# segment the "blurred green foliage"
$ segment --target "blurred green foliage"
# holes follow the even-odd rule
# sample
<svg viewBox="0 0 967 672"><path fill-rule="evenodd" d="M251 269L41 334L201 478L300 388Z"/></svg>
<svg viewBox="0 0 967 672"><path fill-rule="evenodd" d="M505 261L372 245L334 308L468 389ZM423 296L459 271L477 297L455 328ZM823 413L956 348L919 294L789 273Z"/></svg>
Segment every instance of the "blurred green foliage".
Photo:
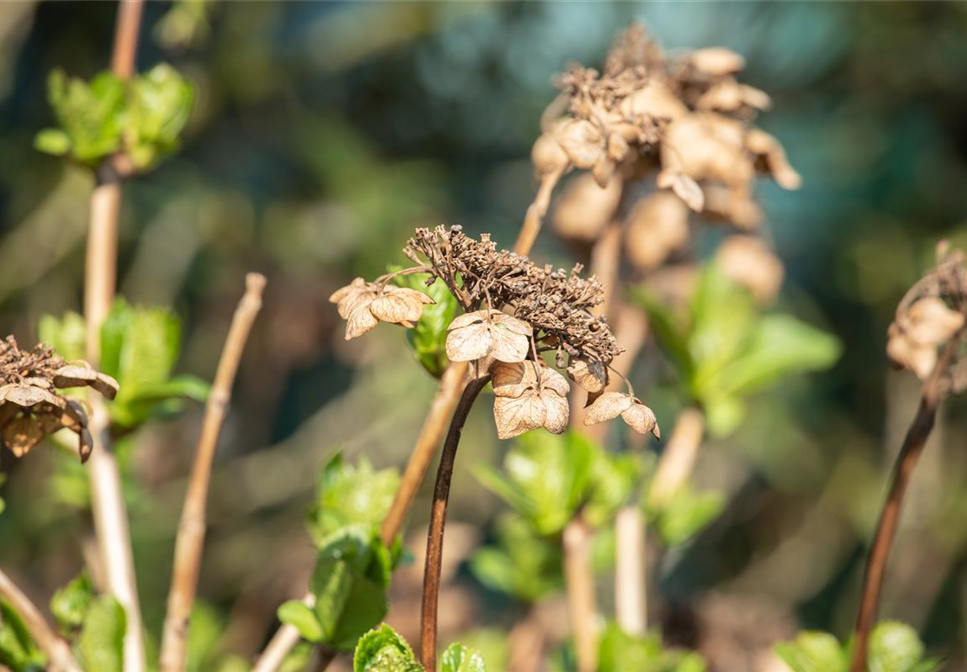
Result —
<svg viewBox="0 0 967 672"><path fill-rule="evenodd" d="M925 657L923 644L915 630L906 624L891 621L877 623L871 632L867 666L870 672L933 672L942 668L939 660ZM832 635L821 632L802 632L794 641L777 645L777 651L783 660L796 672L847 672L851 658L851 647L849 643L843 645Z"/></svg>
<svg viewBox="0 0 967 672"><path fill-rule="evenodd" d="M384 624L361 637L354 653L353 666L354 672L425 672L425 668L417 661L411 647L389 626ZM440 672L486 672L484 661L477 650L458 644L450 644L440 657Z"/></svg>

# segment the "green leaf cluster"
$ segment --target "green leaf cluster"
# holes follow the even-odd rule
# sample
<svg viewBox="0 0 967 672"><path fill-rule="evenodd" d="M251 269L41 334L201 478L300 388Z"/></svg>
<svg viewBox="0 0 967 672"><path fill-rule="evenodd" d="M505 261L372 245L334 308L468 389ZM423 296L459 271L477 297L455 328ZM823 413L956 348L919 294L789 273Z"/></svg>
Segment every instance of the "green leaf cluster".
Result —
<svg viewBox="0 0 967 672"><path fill-rule="evenodd" d="M51 612L62 634L69 637L77 633L82 627L94 600L93 588L88 573L83 573L62 588L55 592L50 602Z"/></svg>
<svg viewBox="0 0 967 672"><path fill-rule="evenodd" d="M178 135L185 126L194 104L195 87L168 64L161 64L125 82L109 71L99 73L88 82L78 78L70 78L60 68L52 71L48 79L48 97L59 127L41 130L35 138L35 146L41 152L67 157L95 168L104 158L123 150L138 170L147 170L178 148Z"/></svg>
<svg viewBox="0 0 967 672"><path fill-rule="evenodd" d="M182 411L186 399L205 401L209 391L208 384L195 376L171 375L181 347L181 327L178 318L167 309L132 306L120 297L115 302L101 329L101 370L117 379L121 388L116 399L108 404L112 425L115 430L132 430L152 419L168 417ZM42 317L39 326L40 338L67 359L81 359L85 350L84 319L75 313L68 313L60 319L50 316Z"/></svg>
<svg viewBox="0 0 967 672"><path fill-rule="evenodd" d="M13 672L42 672L47 669L45 658L34 644L22 619L5 600L0 599L0 665L5 666Z"/></svg>
<svg viewBox="0 0 967 672"><path fill-rule="evenodd" d="M599 640L598 663L598 672L627 672L631 670L640 670L644 672L707 672L707 666L700 655L690 650L665 648L662 643L660 633L654 632L641 636L631 635L623 631L614 623L608 623L604 629ZM575 672L577 667L572 648L568 646L560 650L552 660L551 669L555 672Z"/></svg>
<svg viewBox="0 0 967 672"><path fill-rule="evenodd" d="M678 371L687 399L703 406L710 434L717 436L729 435L745 417L745 397L765 389L782 378L792 374L829 368L840 357L841 346L834 337L789 315L760 313L749 292L725 278L713 262L705 267L691 301L682 314L675 314L643 291L636 295L650 316L650 323L658 341Z"/></svg>
<svg viewBox="0 0 967 672"><path fill-rule="evenodd" d="M307 526L314 541L320 548L329 536L342 528L355 525L378 526L387 515L400 482L398 470L390 469L376 471L367 458L361 457L355 466L345 461L341 452L337 452L324 466L321 472L316 491L316 500L309 512Z"/></svg>
<svg viewBox="0 0 967 672"><path fill-rule="evenodd" d="M406 338L420 364L434 377L440 377L448 364L445 346L448 327L455 315L458 305L456 299L443 281L436 281L427 287L426 281L429 276L424 273L395 277L396 284L426 293L436 302L424 306L422 317L413 328L406 331Z"/></svg>
<svg viewBox="0 0 967 672"><path fill-rule="evenodd" d="M405 640L388 625L383 624L361 636L354 652L353 665L353 672L426 672L424 667L418 662L411 648ZM440 672L486 672L483 659L478 651L473 648L454 643L445 650L440 659Z"/></svg>
<svg viewBox="0 0 967 672"><path fill-rule="evenodd" d="M470 559L470 569L480 582L490 588L513 596L525 602L532 603L563 588L562 557L560 545L535 533L533 528L522 516L506 513L498 518L495 528L496 543L477 550Z"/></svg>
<svg viewBox="0 0 967 672"><path fill-rule="evenodd" d="M79 662L83 669L90 672L123 672L123 660L124 638L127 626L125 613L123 607L112 595L102 595L93 600L87 610L83 620L83 625L75 646L75 651Z"/></svg>
<svg viewBox="0 0 967 672"><path fill-rule="evenodd" d="M868 672L933 672L941 668L941 660L924 657L924 646L917 633L908 625L894 621L885 621L875 625L870 635L867 668ZM778 654L794 672L847 672L852 657L852 642L842 644L831 634L814 631L800 632L795 640L777 645L776 650Z"/></svg>
<svg viewBox="0 0 967 672"><path fill-rule="evenodd" d="M668 502L659 507L644 504L649 522L657 531L665 546L675 546L686 542L697 534L720 515L726 503L723 493L713 490L697 492L686 483L678 489Z"/></svg>

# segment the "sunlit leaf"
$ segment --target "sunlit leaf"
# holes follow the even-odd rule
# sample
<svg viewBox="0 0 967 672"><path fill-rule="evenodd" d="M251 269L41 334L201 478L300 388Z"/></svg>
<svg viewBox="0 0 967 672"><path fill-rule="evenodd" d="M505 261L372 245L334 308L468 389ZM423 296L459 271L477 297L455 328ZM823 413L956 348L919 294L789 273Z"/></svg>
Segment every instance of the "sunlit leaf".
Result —
<svg viewBox="0 0 967 672"><path fill-rule="evenodd" d="M423 672L424 668L417 662L411 648L406 641L389 626L384 624L378 628L371 630L360 637L354 653L353 664L353 672Z"/></svg>
<svg viewBox="0 0 967 672"><path fill-rule="evenodd" d="M126 616L122 606L113 596L103 595L92 602L86 616L77 646L80 660L86 670L98 670L98 672L123 672L123 642L126 629Z"/></svg>

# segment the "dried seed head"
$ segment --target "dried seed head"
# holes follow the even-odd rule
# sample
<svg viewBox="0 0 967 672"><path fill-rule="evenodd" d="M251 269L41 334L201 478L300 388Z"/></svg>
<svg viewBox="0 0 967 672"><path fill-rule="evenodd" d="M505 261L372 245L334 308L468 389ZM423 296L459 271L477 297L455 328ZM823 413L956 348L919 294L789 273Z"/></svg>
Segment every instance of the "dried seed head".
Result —
<svg viewBox="0 0 967 672"><path fill-rule="evenodd" d="M567 240L592 241L598 237L613 217L618 207L622 190L622 181L618 178L609 180L604 187L600 186L590 174L581 174L570 180L567 184L557 203L553 214L552 225L556 233Z"/></svg>
<svg viewBox="0 0 967 672"><path fill-rule="evenodd" d="M93 443L87 428L88 420L86 410L80 402L60 395L54 390L71 387L89 386L109 399L113 399L118 391L118 382L105 374L97 372L85 362L67 364L47 346L39 345L30 351L20 350L12 335L0 342L0 439L18 457L24 455L48 436L66 427L78 435L78 452L82 462L89 456Z"/></svg>

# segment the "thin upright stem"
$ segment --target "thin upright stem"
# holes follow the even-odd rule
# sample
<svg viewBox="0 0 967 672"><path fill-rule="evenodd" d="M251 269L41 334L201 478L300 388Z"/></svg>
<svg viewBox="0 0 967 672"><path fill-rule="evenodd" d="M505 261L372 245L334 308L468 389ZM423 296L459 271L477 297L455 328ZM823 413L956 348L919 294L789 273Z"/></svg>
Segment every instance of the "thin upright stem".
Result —
<svg viewBox="0 0 967 672"><path fill-rule="evenodd" d="M436 671L436 659L439 599L444 532L449 494L456 454L463 428L471 408L479 393L491 379L487 374L470 382L463 391L449 427L436 477L427 542L421 610L421 662L427 671Z"/></svg>
<svg viewBox="0 0 967 672"><path fill-rule="evenodd" d="M615 610L617 623L625 633L635 635L644 635L647 627L646 551L645 519L639 507L634 503L621 508L617 514L615 524L616 546L615 587Z"/></svg>
<svg viewBox="0 0 967 672"><path fill-rule="evenodd" d="M572 635L574 640L577 663L577 672L594 672L597 668L597 640L595 631L596 603L590 553L591 549L592 532L582 517L578 516L570 521L564 529L562 541L563 545L565 579Z"/></svg>
<svg viewBox="0 0 967 672"><path fill-rule="evenodd" d="M50 672L81 672L81 668L75 659L67 642L54 631L34 604L14 583L7 574L0 570L0 595L22 619L33 640L48 659L48 663Z"/></svg>
<svg viewBox="0 0 967 672"><path fill-rule="evenodd" d="M206 529L206 513L208 489L218 441L231 398L231 393L241 358L253 324L261 308L265 277L255 272L246 276L246 290L232 320L207 403L175 544L175 557L160 655L160 668L162 672L181 672L185 667L187 636L191 611L196 594Z"/></svg>
<svg viewBox="0 0 967 672"><path fill-rule="evenodd" d="M88 468L94 525L109 590L125 609L127 624L124 646L124 672L143 672L145 665L142 622L136 582L127 514L122 494L119 470L108 439L109 418L104 403L95 394L91 399L90 429L95 443ZM91 197L89 234L87 250L84 305L87 328L87 359L96 367L100 354L100 328L114 300L116 284L118 222L121 199L122 178L110 157L96 171L96 185ZM119 7L112 59L112 71L122 80L129 79L134 71L143 0L122 0Z"/></svg>
<svg viewBox="0 0 967 672"><path fill-rule="evenodd" d="M908 430L894 465L889 491L881 513L865 569L863 588L855 630L853 658L850 667L850 672L865 672L866 668L870 633L876 618L890 551L898 528L904 496L916 465L934 426L938 407L946 393L945 371L959 339L954 338L945 349L931 376L924 384L918 410Z"/></svg>
<svg viewBox="0 0 967 672"><path fill-rule="evenodd" d="M686 407L680 413L677 419L670 439L660 458L648 495L648 502L650 506L660 507L668 503L688 480L694 468L705 429L704 413L696 407Z"/></svg>
<svg viewBox="0 0 967 672"><path fill-rule="evenodd" d="M513 251L522 256L528 255L536 240L542 227L544 219L548 210L552 193L563 173L558 170L542 174L537 194L533 202L528 208L524 221L514 246Z"/></svg>

